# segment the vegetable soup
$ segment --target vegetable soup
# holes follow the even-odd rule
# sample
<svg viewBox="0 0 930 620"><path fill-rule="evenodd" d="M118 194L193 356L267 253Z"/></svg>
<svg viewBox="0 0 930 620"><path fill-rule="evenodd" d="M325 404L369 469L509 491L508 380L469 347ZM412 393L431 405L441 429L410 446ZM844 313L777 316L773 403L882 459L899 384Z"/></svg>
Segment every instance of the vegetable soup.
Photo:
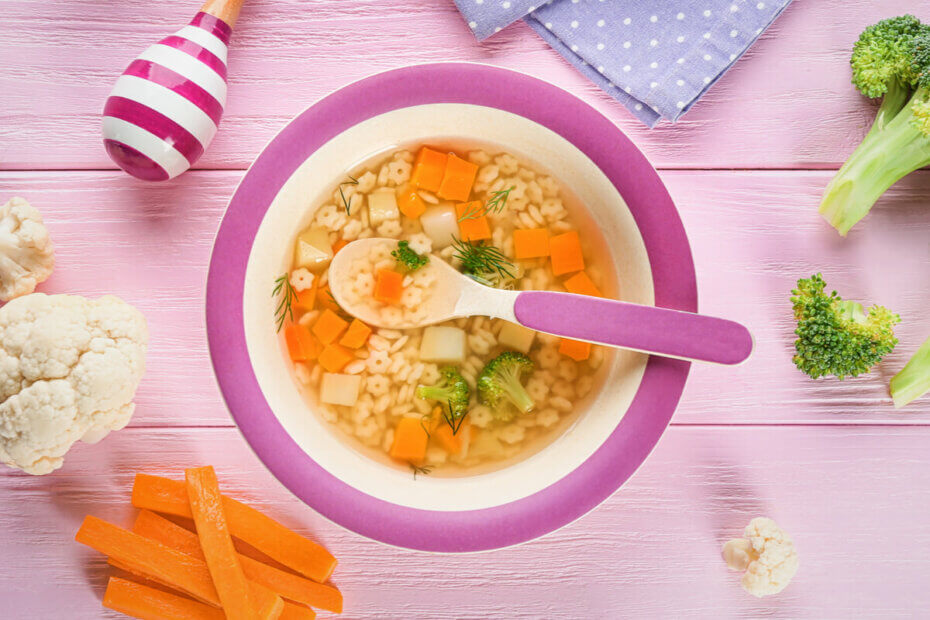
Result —
<svg viewBox="0 0 930 620"><path fill-rule="evenodd" d="M438 276L431 263L441 259L484 285L511 289L566 291L577 294L616 296L618 285L606 241L578 201L555 178L531 162L488 146L434 143L384 153L351 170L296 231L290 270L276 281L277 326L298 383L310 406L346 441L371 458L412 469L414 474L469 475L493 470L533 454L555 440L572 425L604 381L611 352L606 348L538 333L507 321L478 316L423 327L388 329L369 326L345 312L332 297L328 281L330 260L348 243L362 238L387 238L397 242L375 244L367 259L352 261L347 289L353 303L363 303L391 325L417 325L426 318L424 301L433 291Z"/></svg>

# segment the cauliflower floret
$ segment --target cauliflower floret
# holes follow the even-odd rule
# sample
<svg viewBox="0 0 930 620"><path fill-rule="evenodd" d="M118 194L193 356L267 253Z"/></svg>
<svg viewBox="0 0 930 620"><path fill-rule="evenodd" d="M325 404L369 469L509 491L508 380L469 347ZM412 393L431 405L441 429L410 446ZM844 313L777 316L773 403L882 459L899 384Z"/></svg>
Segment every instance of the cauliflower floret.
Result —
<svg viewBox="0 0 930 620"><path fill-rule="evenodd" d="M34 293L17 299L0 308L0 462L33 474L46 474L62 466L64 455L78 439L94 444L112 430L119 430L128 423L134 410L133 397L144 371L148 335L145 320L140 312L116 297L107 296L94 300L75 296Z"/></svg>
<svg viewBox="0 0 930 620"><path fill-rule="evenodd" d="M52 273L54 266L53 246L40 213L23 198L14 197L0 208L0 300L5 301L33 292L37 284L46 280Z"/></svg>
<svg viewBox="0 0 930 620"><path fill-rule="evenodd" d="M799 568L799 558L791 539L772 519L761 517L753 519L744 531L745 538L730 540L723 546L723 556L727 564L732 570L745 571L741 582L744 589L758 598L779 593L789 584Z"/></svg>

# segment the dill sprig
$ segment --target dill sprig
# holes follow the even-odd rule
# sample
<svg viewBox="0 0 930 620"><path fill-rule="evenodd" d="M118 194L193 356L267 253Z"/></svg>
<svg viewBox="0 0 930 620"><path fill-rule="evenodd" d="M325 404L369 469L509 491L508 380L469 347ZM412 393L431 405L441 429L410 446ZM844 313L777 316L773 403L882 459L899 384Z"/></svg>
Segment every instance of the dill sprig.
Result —
<svg viewBox="0 0 930 620"><path fill-rule="evenodd" d="M413 471L413 477L415 481L418 474L423 475L428 475L432 472L432 468L424 466L419 466L411 462L407 462Z"/></svg>
<svg viewBox="0 0 930 620"><path fill-rule="evenodd" d="M487 281L486 275L494 275L504 278L514 278L514 265L499 248L492 245L476 244L453 237L454 257L462 261L462 269L465 274L481 281Z"/></svg>
<svg viewBox="0 0 930 620"><path fill-rule="evenodd" d="M349 181L345 181L339 184L339 193L343 203L347 215L351 215L350 208L350 200L346 196L343 190L344 186L349 185L358 185L358 180L351 175L347 175L350 180Z"/></svg>
<svg viewBox="0 0 930 620"><path fill-rule="evenodd" d="M458 223L470 219L476 219L490 213L498 213L502 212L506 205L510 193L516 186L512 186L507 189L493 192L490 197L483 205L471 206L458 218Z"/></svg>
<svg viewBox="0 0 930 620"><path fill-rule="evenodd" d="M272 298L282 295L276 307L275 314L276 331L279 332L282 328L286 319L293 321L293 303L297 298L297 292L291 284L287 272L274 280L275 284L272 294Z"/></svg>
<svg viewBox="0 0 930 620"><path fill-rule="evenodd" d="M457 418L452 413L452 406L451 402L447 402L445 407L442 409L443 413L443 419L449 426L452 431L453 436L455 436L461 428L464 421L468 414L468 410L464 414Z"/></svg>

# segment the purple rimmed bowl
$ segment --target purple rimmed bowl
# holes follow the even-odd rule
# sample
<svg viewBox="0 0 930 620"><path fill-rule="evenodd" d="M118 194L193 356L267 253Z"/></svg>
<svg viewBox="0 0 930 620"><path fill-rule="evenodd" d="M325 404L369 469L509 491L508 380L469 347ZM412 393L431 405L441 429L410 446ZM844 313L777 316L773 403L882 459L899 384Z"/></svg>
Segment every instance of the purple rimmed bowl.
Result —
<svg viewBox="0 0 930 620"><path fill-rule="evenodd" d="M653 167L621 131L589 105L552 84L512 71L476 64L446 63L403 68L375 75L345 87L311 106L284 128L256 159L232 197L216 238L207 283L207 329L212 360L223 396L246 440L269 470L300 499L334 522L370 538L398 546L438 552L478 551L513 545L544 535L582 516L616 491L646 458L666 428L682 392L690 366L687 362L621 351L610 359L606 383L575 423L555 441L528 458L491 473L451 478L417 476L369 459L339 440L333 429L307 408L273 328L274 301L269 296L274 278L288 268L293 241L348 168L398 144L457 139L495 144L553 171L589 209L591 217L607 239L625 300L690 311L697 311L695 274L687 238L670 196Z"/></svg>

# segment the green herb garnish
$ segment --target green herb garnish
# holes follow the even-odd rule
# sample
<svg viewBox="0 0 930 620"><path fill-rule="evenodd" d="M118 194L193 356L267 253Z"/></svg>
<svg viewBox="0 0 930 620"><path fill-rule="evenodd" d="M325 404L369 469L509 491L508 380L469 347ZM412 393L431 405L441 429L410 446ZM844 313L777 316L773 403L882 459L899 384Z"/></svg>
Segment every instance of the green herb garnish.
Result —
<svg viewBox="0 0 930 620"><path fill-rule="evenodd" d="M346 197L344 192L343 187L347 185L357 185L359 184L358 180L350 175L347 175L350 180L349 181L345 181L339 184L339 192L347 215L351 215L350 208L350 200Z"/></svg>
<svg viewBox="0 0 930 620"><path fill-rule="evenodd" d="M418 474L423 475L428 475L432 472L432 468L423 466L418 466L411 462L408 462L413 472L413 477L415 481Z"/></svg>
<svg viewBox="0 0 930 620"><path fill-rule="evenodd" d="M481 243L476 244L453 237L454 257L462 261L462 272L482 283L487 283L496 279L511 279L515 277L513 264L499 248Z"/></svg>
<svg viewBox="0 0 930 620"><path fill-rule="evenodd" d="M498 213L502 212L506 205L510 193L516 186L512 186L507 189L493 192L491 196L485 204L474 207L469 207L458 219L458 223L470 219L476 219L490 213Z"/></svg>
<svg viewBox="0 0 930 620"><path fill-rule="evenodd" d="M429 261L429 257L425 255L420 255L409 247L409 242L405 240L398 241L398 247L390 253L395 259L399 265L404 267L408 272L412 272L426 265Z"/></svg>
<svg viewBox="0 0 930 620"><path fill-rule="evenodd" d="M286 319L293 321L293 303L297 298L297 292L291 284L289 280L288 274L285 273L274 280L275 284L272 295L273 298L281 295L281 299L276 307L275 312L276 331L279 332L282 328Z"/></svg>

